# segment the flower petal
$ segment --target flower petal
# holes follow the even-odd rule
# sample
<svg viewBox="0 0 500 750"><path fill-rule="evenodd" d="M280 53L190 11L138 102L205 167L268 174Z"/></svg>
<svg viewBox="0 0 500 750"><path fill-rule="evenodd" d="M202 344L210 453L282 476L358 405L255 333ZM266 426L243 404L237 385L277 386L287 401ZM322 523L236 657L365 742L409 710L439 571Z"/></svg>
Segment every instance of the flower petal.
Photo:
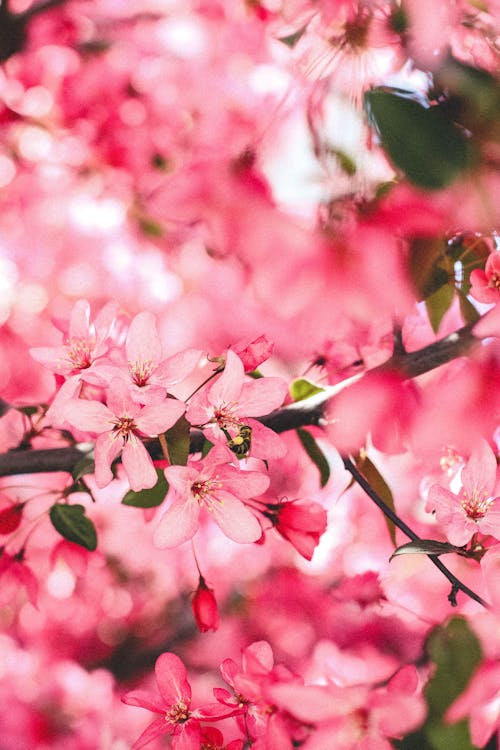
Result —
<svg viewBox="0 0 500 750"><path fill-rule="evenodd" d="M139 415L135 418L135 422L139 430L145 434L151 436L155 436L163 432L173 426L185 411L186 405L182 402L176 399L169 398L162 403L145 406Z"/></svg>
<svg viewBox="0 0 500 750"><path fill-rule="evenodd" d="M484 491L487 496L491 496L496 482L497 464L495 456L490 446L485 440L481 440L478 445L472 453L467 464L462 471L461 478L464 490L467 495L472 495L475 491L480 490Z"/></svg>
<svg viewBox="0 0 500 750"><path fill-rule="evenodd" d="M122 462L132 490L137 492L143 489L148 489L152 487L156 484L158 477L151 458L143 444L135 435L130 435L123 448L122 453Z"/></svg>
<svg viewBox="0 0 500 750"><path fill-rule="evenodd" d="M242 502L232 495L227 492L222 491L217 493L217 499L220 499L220 503L211 503L211 507L214 519L220 527L224 534L234 541L240 543L249 543L257 541L262 536L262 529L257 519L252 513Z"/></svg>
<svg viewBox="0 0 500 750"><path fill-rule="evenodd" d="M91 401L84 399L72 399L67 402L61 412L65 419L73 426L80 430L97 433L109 432L114 423L114 417L112 412L103 404L97 401Z"/></svg>
<svg viewBox="0 0 500 750"><path fill-rule="evenodd" d="M169 652L164 652L157 660L155 666L155 675L159 691L167 706L172 706L182 700L187 701L191 700L191 688L187 678L187 672L183 663L179 657L173 653Z"/></svg>
<svg viewBox="0 0 500 750"><path fill-rule="evenodd" d="M111 432L106 432L98 437L95 446L95 473L96 483L99 488L104 488L113 480L113 474L110 467L115 458L119 455L123 445L123 439Z"/></svg>
<svg viewBox="0 0 500 750"><path fill-rule="evenodd" d="M130 325L126 341L126 351L127 359L131 367L136 364L150 363L154 366L160 361L162 354L162 348L160 338L158 334L155 314L148 312L141 312L134 317Z"/></svg>
<svg viewBox="0 0 500 750"><path fill-rule="evenodd" d="M187 500L183 499L175 499L161 518L155 531L153 539L156 547L161 549L166 548L172 548L178 546L193 537L198 529L199 523L199 507L197 503L194 499L188 498Z"/></svg>
<svg viewBox="0 0 500 750"><path fill-rule="evenodd" d="M139 750L148 744L154 739L161 735L169 732L170 728L163 717L161 717L154 720L144 731L132 746L132 750Z"/></svg>

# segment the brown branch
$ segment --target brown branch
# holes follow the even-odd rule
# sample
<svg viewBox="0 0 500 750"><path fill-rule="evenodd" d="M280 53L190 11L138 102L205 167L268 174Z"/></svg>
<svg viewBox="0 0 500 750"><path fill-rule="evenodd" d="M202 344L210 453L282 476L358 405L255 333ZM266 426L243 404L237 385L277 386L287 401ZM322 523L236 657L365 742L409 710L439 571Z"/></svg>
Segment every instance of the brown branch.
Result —
<svg viewBox="0 0 500 750"><path fill-rule="evenodd" d="M446 337L417 351L408 353L396 353L383 364L362 374L354 376L333 386L329 386L322 392L302 401L275 411L258 419L265 425L279 433L305 426L320 424L327 404L338 393L369 373L394 371L401 373L406 378L414 378L468 353L473 346L478 344L479 340L472 335L472 325L468 325ZM85 447L72 446L65 448L38 450L12 450L0 455L0 476L63 471L71 473L75 465L89 449ZM191 435L190 452L199 452L203 444L203 434L198 430L192 430ZM157 440L149 440L144 442L153 459L161 459L163 456Z"/></svg>

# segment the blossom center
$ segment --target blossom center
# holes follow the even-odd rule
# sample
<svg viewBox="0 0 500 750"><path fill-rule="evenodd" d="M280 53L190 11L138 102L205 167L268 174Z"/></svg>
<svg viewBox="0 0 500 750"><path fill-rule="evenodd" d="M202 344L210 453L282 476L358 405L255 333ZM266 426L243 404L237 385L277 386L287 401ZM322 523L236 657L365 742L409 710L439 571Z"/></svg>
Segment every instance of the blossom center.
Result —
<svg viewBox="0 0 500 750"><path fill-rule="evenodd" d="M226 429L230 428L239 429L241 423L236 414L235 415L236 401L228 404L223 404L214 410L214 416L213 418L221 429Z"/></svg>
<svg viewBox="0 0 500 750"><path fill-rule="evenodd" d="M155 369L152 360L145 360L141 361L129 362L128 365L130 374L135 384L140 387L147 385L150 377Z"/></svg>
<svg viewBox="0 0 500 750"><path fill-rule="evenodd" d="M476 489L470 494L462 493L460 500L462 506L467 516L473 520L477 520L484 517L492 501L485 491L480 489Z"/></svg>
<svg viewBox="0 0 500 750"><path fill-rule="evenodd" d="M223 487L223 484L218 479L217 475L211 480L199 480L193 483L191 487L191 491L195 499L201 507L205 506L208 510L212 510L211 504L215 502L221 505L222 501L215 496L215 492Z"/></svg>
<svg viewBox="0 0 500 750"><path fill-rule="evenodd" d="M488 281L488 286L493 289L500 290L500 276L499 274L495 272L490 277Z"/></svg>
<svg viewBox="0 0 500 750"><path fill-rule="evenodd" d="M172 724L176 724L183 723L188 720L189 716L189 701L182 699L177 703L172 706L165 714L165 722Z"/></svg>
<svg viewBox="0 0 500 750"><path fill-rule="evenodd" d="M136 425L133 418L128 416L122 416L124 417L117 418L114 423L113 432L118 436L122 437L125 442L128 438L133 431L137 429Z"/></svg>
<svg viewBox="0 0 500 750"><path fill-rule="evenodd" d="M67 342L66 347L69 361L75 369L87 369L92 364L91 351L90 345L87 339L74 337Z"/></svg>

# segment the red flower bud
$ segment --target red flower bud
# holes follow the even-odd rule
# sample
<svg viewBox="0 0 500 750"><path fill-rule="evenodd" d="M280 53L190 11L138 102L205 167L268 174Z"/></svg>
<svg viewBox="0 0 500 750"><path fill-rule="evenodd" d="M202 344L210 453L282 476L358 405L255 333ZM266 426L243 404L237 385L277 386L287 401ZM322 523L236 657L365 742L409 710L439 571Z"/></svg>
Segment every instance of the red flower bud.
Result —
<svg viewBox="0 0 500 750"><path fill-rule="evenodd" d="M18 528L21 522L24 504L13 504L0 510L0 534L10 534Z"/></svg>
<svg viewBox="0 0 500 750"><path fill-rule="evenodd" d="M295 500L293 501L284 501L278 504L268 504L266 514L282 537L289 541L304 558L311 560L314 550L327 527L327 513L319 503L313 502L302 502Z"/></svg>
<svg viewBox="0 0 500 750"><path fill-rule="evenodd" d="M218 629L220 620L216 600L213 589L208 588L204 578L200 574L198 587L192 599L192 607L197 627L202 632L206 632L210 630L214 631Z"/></svg>

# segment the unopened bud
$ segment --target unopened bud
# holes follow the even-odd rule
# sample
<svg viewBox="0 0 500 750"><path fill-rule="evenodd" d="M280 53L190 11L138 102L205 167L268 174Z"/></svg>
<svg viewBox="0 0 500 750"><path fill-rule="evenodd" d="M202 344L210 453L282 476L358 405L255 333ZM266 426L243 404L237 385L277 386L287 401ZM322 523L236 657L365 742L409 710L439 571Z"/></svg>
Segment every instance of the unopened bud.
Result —
<svg viewBox="0 0 500 750"><path fill-rule="evenodd" d="M202 632L206 632L210 630L214 631L218 629L220 620L214 591L207 586L204 578L200 574L198 587L192 599L192 607L197 627Z"/></svg>

